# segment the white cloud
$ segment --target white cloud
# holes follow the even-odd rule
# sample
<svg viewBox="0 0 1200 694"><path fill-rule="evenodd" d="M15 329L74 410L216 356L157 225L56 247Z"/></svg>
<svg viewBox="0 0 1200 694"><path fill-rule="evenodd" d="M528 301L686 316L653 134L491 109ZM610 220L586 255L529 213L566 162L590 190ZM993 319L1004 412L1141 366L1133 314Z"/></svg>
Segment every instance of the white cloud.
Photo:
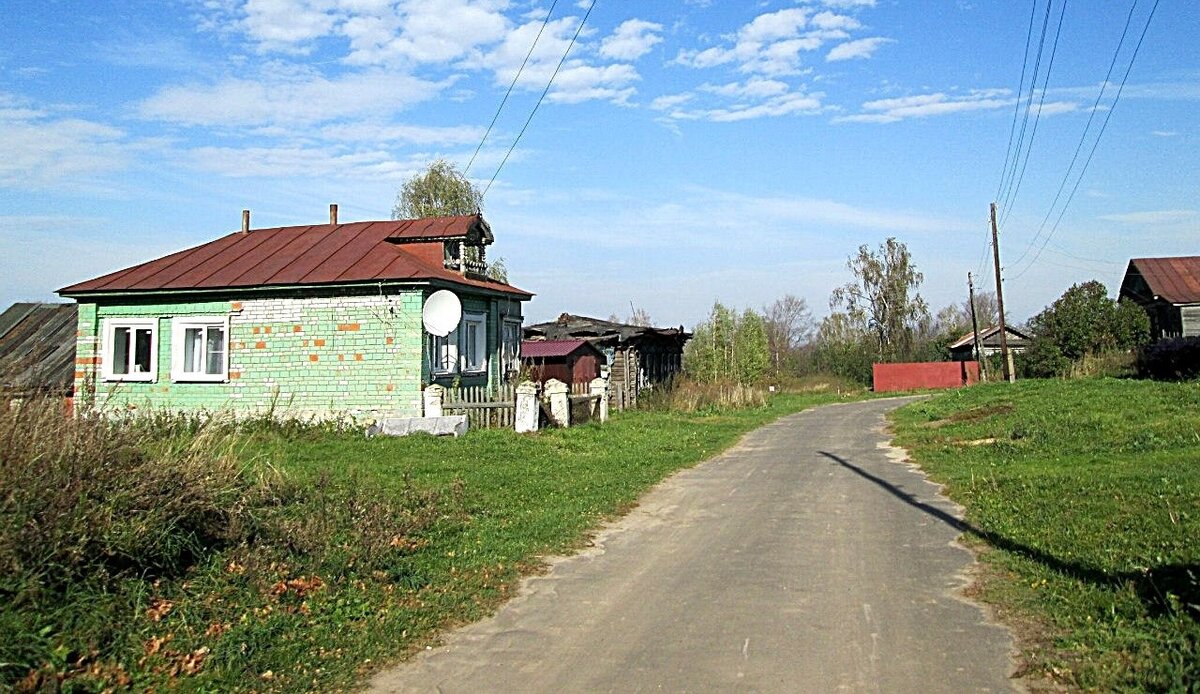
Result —
<svg viewBox="0 0 1200 694"><path fill-rule="evenodd" d="M362 122L329 125L321 128L318 133L324 139L341 142L372 142L382 144L399 142L423 145L446 144L475 144L483 136L484 128L476 126L452 126L442 127Z"/></svg>
<svg viewBox="0 0 1200 694"><path fill-rule="evenodd" d="M607 100L616 103L624 103L636 91L629 85L641 78L632 66L625 64L615 64L603 66L577 64L570 67L565 67L554 79L553 86L547 97L548 101L563 103L577 103L589 100Z"/></svg>
<svg viewBox="0 0 1200 694"><path fill-rule="evenodd" d="M831 62L854 59L866 59L871 57L878 48L888 43L894 42L895 40L881 37L859 39L840 44L829 51L826 57L826 61Z"/></svg>
<svg viewBox="0 0 1200 694"><path fill-rule="evenodd" d="M691 93L679 93L681 94L665 95L656 98L651 102L649 106L652 110L661 111L667 111L675 108L694 99L695 95Z"/></svg>
<svg viewBox="0 0 1200 694"><path fill-rule="evenodd" d="M1012 107L1016 100L1007 89L980 89L971 91L964 95L954 95L941 92L936 93L884 99L865 102L862 106L863 112L834 118L832 122L889 123L911 118L918 118L984 110L990 110ZM1046 116L1070 112L1078 109L1078 104L1070 102L1049 102L1041 105L1041 115Z"/></svg>
<svg viewBox="0 0 1200 694"><path fill-rule="evenodd" d="M196 168L232 178L253 178L280 179L289 177L308 178L330 178L372 180L401 180L420 170L429 157L424 153L416 154L404 160L398 160L388 151L376 149L351 151L339 146L322 147L280 146L276 147L201 147L190 150L186 153L191 164Z"/></svg>
<svg viewBox="0 0 1200 694"><path fill-rule="evenodd" d="M661 43L663 39L659 34L663 27L659 24L637 19L630 19L619 25L610 36L606 37L601 43L599 51L601 56L616 60L633 61L648 53L656 44Z"/></svg>
<svg viewBox="0 0 1200 694"><path fill-rule="evenodd" d="M786 82L758 77L752 77L744 83L735 82L722 85L703 85L698 89L711 93L731 98L768 98L787 93L790 89Z"/></svg>
<svg viewBox="0 0 1200 694"><path fill-rule="evenodd" d="M773 76L802 73L802 54L818 50L828 42L850 38L850 32L861 28L861 23L854 17L825 10L818 12L806 7L796 7L761 14L742 26L734 35L726 37L722 44L699 50L681 50L676 57L677 63L701 69L734 63L740 72Z"/></svg>
<svg viewBox="0 0 1200 694"><path fill-rule="evenodd" d="M787 92L764 99L756 103L743 102L721 107L688 109L674 108L669 111L668 118L675 120L705 120L715 122L734 122L764 117L776 117L792 115L812 115L822 112L821 94L809 94L802 92Z"/></svg>
<svg viewBox="0 0 1200 694"><path fill-rule="evenodd" d="M1170 210L1149 211L1104 215L1099 215L1098 219L1126 224L1141 225L1170 225L1191 222L1195 223L1200 222L1200 211L1188 209L1174 209Z"/></svg>
<svg viewBox="0 0 1200 694"><path fill-rule="evenodd" d="M124 131L104 124L77 118L63 117L58 113L34 107L26 100L0 92L0 150L4 153L0 160L0 188L36 190L89 187L95 185L94 177L125 168L130 162L133 145Z"/></svg>
<svg viewBox="0 0 1200 694"><path fill-rule="evenodd" d="M1169 138L1177 136L1179 133L1176 131L1155 130L1150 133L1159 137Z"/></svg>
<svg viewBox="0 0 1200 694"><path fill-rule="evenodd" d="M138 105L138 111L144 118L190 125L216 127L272 124L276 125L318 123L346 117L389 114L434 97L447 84L431 82L394 71L370 71L331 78L312 73L265 75L259 79L229 78L213 84L166 87Z"/></svg>
<svg viewBox="0 0 1200 694"><path fill-rule="evenodd" d="M304 51L306 43L332 32L338 18L332 13L335 3L328 0L247 0L243 9L244 15L243 25L246 32L258 42L261 50Z"/></svg>
<svg viewBox="0 0 1200 694"><path fill-rule="evenodd" d="M423 0L406 0L393 9L387 6L365 8L348 17L341 26L341 32L350 39L352 48L347 61L354 64L374 64L407 61L414 63L431 63L446 62L469 56L476 48L501 40L510 30L510 23L502 12L510 6L507 0L440 0L434 3Z"/></svg>

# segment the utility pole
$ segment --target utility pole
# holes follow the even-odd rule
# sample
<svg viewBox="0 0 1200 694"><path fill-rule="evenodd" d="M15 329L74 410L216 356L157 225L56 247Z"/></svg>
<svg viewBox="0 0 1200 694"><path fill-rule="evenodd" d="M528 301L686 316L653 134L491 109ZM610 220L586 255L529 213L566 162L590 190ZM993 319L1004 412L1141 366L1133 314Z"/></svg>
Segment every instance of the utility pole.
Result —
<svg viewBox="0 0 1200 694"><path fill-rule="evenodd" d="M992 202L990 206L990 215L997 299L999 318L999 327L1001 346L1003 377L1010 383L1015 381L1015 377L1011 355L1008 348L1002 286L1000 258L999 254L996 203Z"/></svg>
<svg viewBox="0 0 1200 694"><path fill-rule="evenodd" d="M987 381L987 368L985 356L983 352L979 334L974 297L973 282L972 272L968 272L969 298L970 311L973 333L973 340L976 357L979 363L981 373L983 380Z"/></svg>

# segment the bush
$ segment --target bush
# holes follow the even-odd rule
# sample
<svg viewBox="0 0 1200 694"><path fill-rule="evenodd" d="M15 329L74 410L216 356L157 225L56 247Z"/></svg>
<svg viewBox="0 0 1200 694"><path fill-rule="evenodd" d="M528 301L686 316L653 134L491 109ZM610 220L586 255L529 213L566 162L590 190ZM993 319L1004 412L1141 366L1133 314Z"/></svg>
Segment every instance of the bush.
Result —
<svg viewBox="0 0 1200 694"><path fill-rule="evenodd" d="M1200 376L1200 337L1187 337L1160 341L1143 347L1138 353L1137 370L1139 376L1159 380L1187 380Z"/></svg>

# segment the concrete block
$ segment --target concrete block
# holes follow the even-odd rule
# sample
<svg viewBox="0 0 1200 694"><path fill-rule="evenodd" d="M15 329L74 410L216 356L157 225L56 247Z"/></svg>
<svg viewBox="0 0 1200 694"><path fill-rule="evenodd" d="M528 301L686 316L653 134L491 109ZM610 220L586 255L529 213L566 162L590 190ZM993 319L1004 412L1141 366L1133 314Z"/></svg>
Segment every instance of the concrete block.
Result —
<svg viewBox="0 0 1200 694"><path fill-rule="evenodd" d="M437 436L459 436L465 434L469 427L467 415L450 415L438 417L385 417L378 423L368 428L367 435L371 436L379 434L394 436L403 436L415 433L425 433Z"/></svg>

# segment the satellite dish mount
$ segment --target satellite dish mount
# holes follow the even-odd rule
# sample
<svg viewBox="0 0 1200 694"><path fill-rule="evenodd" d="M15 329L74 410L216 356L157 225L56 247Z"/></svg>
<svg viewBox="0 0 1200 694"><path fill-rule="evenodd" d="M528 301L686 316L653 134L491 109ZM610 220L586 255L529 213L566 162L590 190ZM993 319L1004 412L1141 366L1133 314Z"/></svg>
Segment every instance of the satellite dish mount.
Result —
<svg viewBox="0 0 1200 694"><path fill-rule="evenodd" d="M445 337L457 328L462 318L462 306L460 300L452 291L442 289L435 292L426 299L422 312L422 319L424 328L428 333L437 337Z"/></svg>

